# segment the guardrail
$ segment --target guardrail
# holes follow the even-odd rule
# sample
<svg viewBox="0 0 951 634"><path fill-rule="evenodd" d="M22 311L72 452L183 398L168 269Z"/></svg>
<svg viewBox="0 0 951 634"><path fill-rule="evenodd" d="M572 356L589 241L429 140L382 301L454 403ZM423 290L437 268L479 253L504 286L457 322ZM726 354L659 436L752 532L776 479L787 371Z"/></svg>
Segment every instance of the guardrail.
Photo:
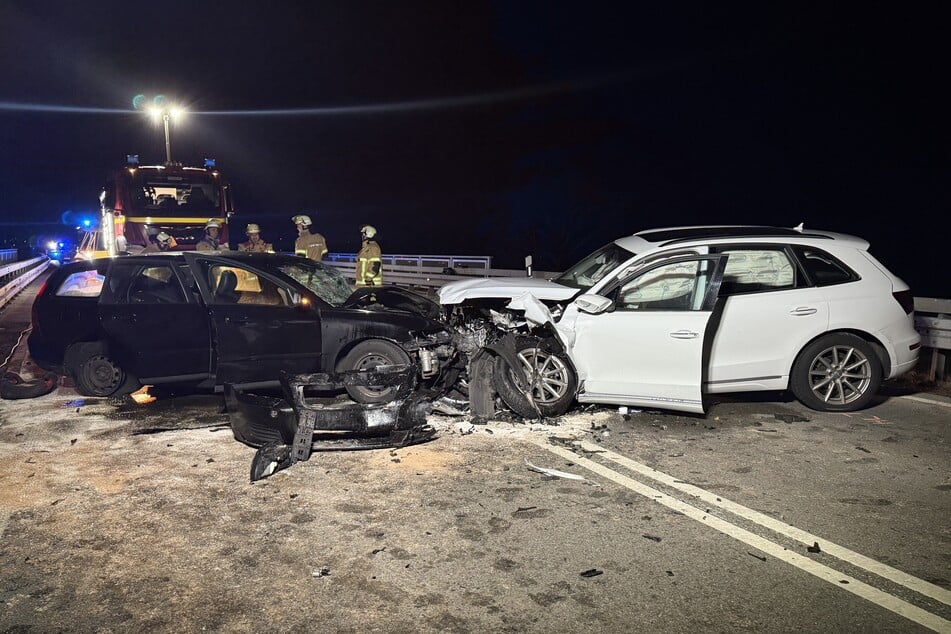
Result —
<svg viewBox="0 0 951 634"><path fill-rule="evenodd" d="M928 374L928 380L944 380L946 376L948 355L942 351L951 350L951 299L921 298L915 297L914 301L915 315L915 325L922 339L922 346L932 349L931 359Z"/></svg>
<svg viewBox="0 0 951 634"><path fill-rule="evenodd" d="M427 268L450 269L468 269L491 270L492 256L464 256L442 255L415 255L393 254L381 256L383 263L389 266L413 267L417 271ZM328 263L345 262L355 263L357 258L357 253L327 253L323 260Z"/></svg>
<svg viewBox="0 0 951 634"><path fill-rule="evenodd" d="M420 290L432 294L440 287L447 283L470 277L525 277L527 273L523 270L495 269L487 268L459 268L443 267L384 265L384 283ZM324 260L324 263L337 268L350 281L355 280L356 262L336 259L334 260ZM557 272L534 271L533 276L537 278L550 279L557 276Z"/></svg>
<svg viewBox="0 0 951 634"><path fill-rule="evenodd" d="M0 288L0 307L4 306L23 288L29 284L45 271L50 264L50 260L44 256L40 256L27 261L19 262L0 267L0 280L13 277Z"/></svg>

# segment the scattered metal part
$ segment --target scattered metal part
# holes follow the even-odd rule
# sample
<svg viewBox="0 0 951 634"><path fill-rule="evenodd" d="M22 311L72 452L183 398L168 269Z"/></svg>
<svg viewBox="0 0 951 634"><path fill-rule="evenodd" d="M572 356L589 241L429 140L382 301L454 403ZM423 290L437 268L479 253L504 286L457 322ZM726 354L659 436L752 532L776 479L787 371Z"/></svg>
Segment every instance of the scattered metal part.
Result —
<svg viewBox="0 0 951 634"><path fill-rule="evenodd" d="M331 572L329 567L324 566L316 570L311 573L313 578L320 578L330 576Z"/></svg>
<svg viewBox="0 0 951 634"><path fill-rule="evenodd" d="M647 539L658 543L662 541L661 537L648 534L642 534L642 538L643 537Z"/></svg>
<svg viewBox="0 0 951 634"><path fill-rule="evenodd" d="M865 448L860 446L855 446L856 449L865 453L871 453L871 451Z"/></svg>
<svg viewBox="0 0 951 634"><path fill-rule="evenodd" d="M330 374L326 373L291 375L283 374L281 378L285 399L246 393L229 384L225 385L225 400L236 439L260 447L251 464L251 482L262 479L297 462L307 461L313 451L347 450L400 447L427 441L435 435L435 429L426 423L426 416L431 408L432 395L422 391L413 393L415 366L405 365ZM344 389L347 385L376 388L397 387L395 399L385 403L361 404L350 402L321 403L305 397L305 389L324 391Z"/></svg>
<svg viewBox="0 0 951 634"><path fill-rule="evenodd" d="M810 422L810 418L794 413L778 413L773 416L777 419L788 424L798 422Z"/></svg>
<svg viewBox="0 0 951 634"><path fill-rule="evenodd" d="M811 546L807 546L807 551L811 553L820 553L821 549L817 541Z"/></svg>
<svg viewBox="0 0 951 634"><path fill-rule="evenodd" d="M537 509L539 507L535 506L531 506L527 507L518 507L515 512L516 513L526 512Z"/></svg>
<svg viewBox="0 0 951 634"><path fill-rule="evenodd" d="M764 556L757 555L753 553L748 551L747 554L759 560L764 562L768 559Z"/></svg>
<svg viewBox="0 0 951 634"><path fill-rule="evenodd" d="M595 568L590 569L580 573L581 577L589 578L598 576L603 574L603 571Z"/></svg>
<svg viewBox="0 0 951 634"><path fill-rule="evenodd" d="M526 459L525 463L529 470L553 477L588 482L597 485L583 476L548 468L538 467Z"/></svg>

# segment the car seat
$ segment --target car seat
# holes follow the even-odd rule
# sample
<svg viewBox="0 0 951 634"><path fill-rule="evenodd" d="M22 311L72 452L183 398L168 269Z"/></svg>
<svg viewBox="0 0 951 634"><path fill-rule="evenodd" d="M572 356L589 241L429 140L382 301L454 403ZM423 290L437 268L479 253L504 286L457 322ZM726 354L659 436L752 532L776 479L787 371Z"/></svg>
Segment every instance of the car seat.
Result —
<svg viewBox="0 0 951 634"><path fill-rule="evenodd" d="M239 298L239 294L236 289L238 284L237 276L233 271L225 270L221 274L215 293L215 303L236 303Z"/></svg>

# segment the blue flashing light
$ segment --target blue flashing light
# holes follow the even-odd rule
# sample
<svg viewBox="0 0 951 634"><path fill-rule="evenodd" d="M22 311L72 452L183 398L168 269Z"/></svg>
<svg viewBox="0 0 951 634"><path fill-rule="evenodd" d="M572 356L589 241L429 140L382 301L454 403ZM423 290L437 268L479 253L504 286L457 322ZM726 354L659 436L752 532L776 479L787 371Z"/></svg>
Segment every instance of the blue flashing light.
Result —
<svg viewBox="0 0 951 634"><path fill-rule="evenodd" d="M138 165L139 163L139 155L135 154L128 154L127 157L127 164L130 165Z"/></svg>
<svg viewBox="0 0 951 634"><path fill-rule="evenodd" d="M58 245L58 246L61 250L65 245L65 243L63 242L59 242Z"/></svg>
<svg viewBox="0 0 951 634"><path fill-rule="evenodd" d="M82 222L83 227L88 228L92 225L92 221L91 220L87 218L88 219L83 219Z"/></svg>
<svg viewBox="0 0 951 634"><path fill-rule="evenodd" d="M216 166L216 159L212 158L205 158L204 161L204 167L207 168L215 168Z"/></svg>

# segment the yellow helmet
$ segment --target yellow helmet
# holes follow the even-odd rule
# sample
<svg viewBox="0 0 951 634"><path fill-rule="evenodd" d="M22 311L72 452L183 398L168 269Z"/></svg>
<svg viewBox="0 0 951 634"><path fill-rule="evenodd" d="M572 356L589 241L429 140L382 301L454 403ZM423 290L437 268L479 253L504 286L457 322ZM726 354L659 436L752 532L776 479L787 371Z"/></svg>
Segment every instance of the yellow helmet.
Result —
<svg viewBox="0 0 951 634"><path fill-rule="evenodd" d="M296 215L292 218L292 222L297 225L311 226L312 222L308 215Z"/></svg>
<svg viewBox="0 0 951 634"><path fill-rule="evenodd" d="M247 236L253 233L260 234L260 229L258 224L251 223L247 225L245 232Z"/></svg>
<svg viewBox="0 0 951 634"><path fill-rule="evenodd" d="M375 237L377 230L373 226L369 225L363 225L361 228L361 234L364 235L367 239L371 239Z"/></svg>
<svg viewBox="0 0 951 634"><path fill-rule="evenodd" d="M221 229L221 221L216 218L210 218L205 225L205 229L214 228Z"/></svg>

